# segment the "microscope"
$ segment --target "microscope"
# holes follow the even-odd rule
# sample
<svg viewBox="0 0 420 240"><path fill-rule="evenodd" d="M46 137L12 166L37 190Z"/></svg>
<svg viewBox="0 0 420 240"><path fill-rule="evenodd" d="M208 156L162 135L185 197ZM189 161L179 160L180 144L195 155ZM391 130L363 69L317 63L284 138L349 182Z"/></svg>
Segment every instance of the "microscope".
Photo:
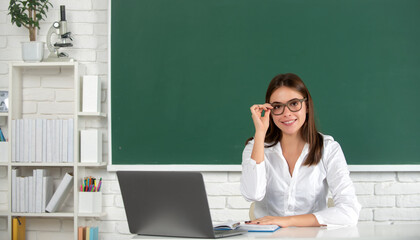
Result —
<svg viewBox="0 0 420 240"><path fill-rule="evenodd" d="M70 56L66 53L60 51L60 48L70 47L74 46L70 41L72 41L71 32L67 32L67 24L65 12L65 6L61 4L60 8L60 12L61 20L53 23L49 30L47 34L47 46L50 53L48 57L45 61L50 62L54 62L58 61L62 62L69 61L69 62L74 60L68 57ZM58 38L57 42L53 44L51 41L53 34L56 34Z"/></svg>

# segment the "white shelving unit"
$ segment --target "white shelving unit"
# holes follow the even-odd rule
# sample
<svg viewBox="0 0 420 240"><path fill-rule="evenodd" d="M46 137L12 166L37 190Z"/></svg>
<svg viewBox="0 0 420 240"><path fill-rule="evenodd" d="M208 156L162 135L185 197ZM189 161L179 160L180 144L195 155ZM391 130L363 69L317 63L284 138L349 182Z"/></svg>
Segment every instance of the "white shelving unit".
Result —
<svg viewBox="0 0 420 240"><path fill-rule="evenodd" d="M102 117L106 117L106 114L105 113L97 112L80 112L79 111L78 116L91 116Z"/></svg>
<svg viewBox="0 0 420 240"><path fill-rule="evenodd" d="M78 62L22 63L10 63L9 80L9 113L0 113L0 118L7 118L6 125L1 127L7 129L9 144L8 162L0 162L0 167L7 167L8 193L7 209L4 211L0 210L0 217L7 217L7 227L8 239L12 240L12 217L19 216L24 216L28 218L58 218L73 219L74 223L73 235L75 240L77 240L77 236L78 226L84 223L84 218L97 218L105 216L105 213L91 214L78 214L78 195L84 172L88 168L105 167L107 163L79 163L79 156L79 125L80 117L106 117L105 113L86 113L80 112L81 106L80 82L82 73L81 67ZM72 163L30 163L12 162L11 129L12 120L25 118L23 111L23 79L27 69L35 69L37 73L42 75L43 69L52 69L57 68L59 73L63 70L73 72L74 88L74 108L72 116L74 120L74 158ZM49 171L61 171L62 168L72 169L74 178L73 185L73 211L50 213L17 213L11 211L11 188L12 190L11 172L12 168L20 168L24 169L41 168L52 169ZM60 118L60 116L47 116L43 115L42 118ZM27 118L34 118L33 115ZM56 81L60 81L59 76Z"/></svg>

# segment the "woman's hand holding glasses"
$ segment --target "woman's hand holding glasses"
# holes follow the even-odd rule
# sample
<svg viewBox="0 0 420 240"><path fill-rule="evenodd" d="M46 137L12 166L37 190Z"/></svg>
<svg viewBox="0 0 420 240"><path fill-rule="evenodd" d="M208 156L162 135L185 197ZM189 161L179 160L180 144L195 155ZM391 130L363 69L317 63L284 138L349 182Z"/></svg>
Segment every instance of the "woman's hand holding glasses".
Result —
<svg viewBox="0 0 420 240"><path fill-rule="evenodd" d="M257 104L253 105L250 109L252 114L252 118L255 126L256 134L260 133L265 135L268 129L269 125L270 113L273 108L270 103L266 103L264 104ZM264 110L264 115L263 113Z"/></svg>

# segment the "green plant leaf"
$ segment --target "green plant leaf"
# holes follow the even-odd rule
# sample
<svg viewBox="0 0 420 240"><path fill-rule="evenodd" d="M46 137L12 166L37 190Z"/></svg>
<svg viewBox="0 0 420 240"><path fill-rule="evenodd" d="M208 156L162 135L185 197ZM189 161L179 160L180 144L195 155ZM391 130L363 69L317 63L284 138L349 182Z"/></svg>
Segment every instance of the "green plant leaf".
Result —
<svg viewBox="0 0 420 240"><path fill-rule="evenodd" d="M27 28L40 28L40 21L47 17L47 11L49 10L49 6L53 7L52 3L50 3L50 0L10 0L9 2L8 13L11 17L11 23L16 25L18 28L23 26ZM35 9L35 14L30 18L28 13L31 9Z"/></svg>

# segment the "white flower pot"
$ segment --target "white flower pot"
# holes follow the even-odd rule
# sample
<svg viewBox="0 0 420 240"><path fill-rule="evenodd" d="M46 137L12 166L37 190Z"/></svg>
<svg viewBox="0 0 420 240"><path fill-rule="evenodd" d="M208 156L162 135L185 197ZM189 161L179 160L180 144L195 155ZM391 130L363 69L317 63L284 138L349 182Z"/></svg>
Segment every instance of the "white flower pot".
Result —
<svg viewBox="0 0 420 240"><path fill-rule="evenodd" d="M42 61L44 52L44 42L38 41L32 41L28 42L22 42L22 57L23 61L28 62L38 62Z"/></svg>

